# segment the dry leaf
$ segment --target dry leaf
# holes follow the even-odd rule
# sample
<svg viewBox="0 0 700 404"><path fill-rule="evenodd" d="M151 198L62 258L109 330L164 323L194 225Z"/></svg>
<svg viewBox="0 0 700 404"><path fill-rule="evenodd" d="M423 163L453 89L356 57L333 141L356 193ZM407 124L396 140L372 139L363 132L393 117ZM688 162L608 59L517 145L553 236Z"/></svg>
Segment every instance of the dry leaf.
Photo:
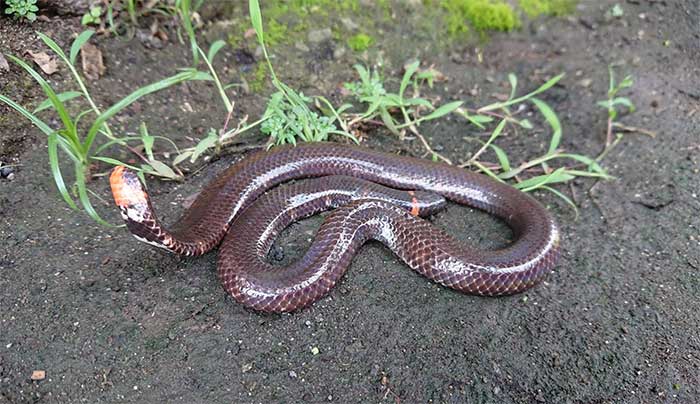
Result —
<svg viewBox="0 0 700 404"><path fill-rule="evenodd" d="M105 72L105 66L104 66L102 54L98 47L87 42L81 46L81 56L83 73L85 77L92 81L98 80Z"/></svg>
<svg viewBox="0 0 700 404"><path fill-rule="evenodd" d="M9 64L1 52L0 55L0 72L9 71Z"/></svg>
<svg viewBox="0 0 700 404"><path fill-rule="evenodd" d="M31 57L34 62L40 67L43 72L49 75L55 73L58 69L58 65L56 59L51 58L47 53L43 52L38 52L26 51Z"/></svg>
<svg viewBox="0 0 700 404"><path fill-rule="evenodd" d="M44 380L46 376L46 372L43 370L35 370L32 372L31 379L32 380L36 380L36 381L40 380Z"/></svg>

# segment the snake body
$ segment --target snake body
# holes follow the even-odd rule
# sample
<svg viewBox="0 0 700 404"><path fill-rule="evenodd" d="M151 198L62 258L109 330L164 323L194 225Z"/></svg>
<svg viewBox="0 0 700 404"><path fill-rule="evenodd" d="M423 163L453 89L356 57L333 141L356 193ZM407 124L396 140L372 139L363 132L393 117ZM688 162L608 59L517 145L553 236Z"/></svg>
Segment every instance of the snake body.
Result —
<svg viewBox="0 0 700 404"><path fill-rule="evenodd" d="M198 255L211 250L225 238L220 252L219 275L225 288L235 299L256 310L285 313L306 306L327 293L344 273L359 247L371 238L386 245L414 270L443 285L467 293L490 296L516 293L534 286L553 268L559 258L560 232L549 212L532 197L514 188L460 168L420 159L386 154L358 147L329 143L308 143L293 147L279 147L267 152L256 153L234 164L203 189L194 202L170 229L165 229L158 220L147 194L135 174L124 167L116 167L110 178L114 198L130 231L141 240L179 254ZM456 240L416 215L428 214L444 205L442 198L480 209L503 219L513 231L514 242L504 249L489 251L476 249ZM286 268L269 265L263 260L278 233L299 218L333 207L338 208L326 218L308 251L302 259ZM277 189L264 193L279 184L290 180L310 177L327 177Z"/></svg>

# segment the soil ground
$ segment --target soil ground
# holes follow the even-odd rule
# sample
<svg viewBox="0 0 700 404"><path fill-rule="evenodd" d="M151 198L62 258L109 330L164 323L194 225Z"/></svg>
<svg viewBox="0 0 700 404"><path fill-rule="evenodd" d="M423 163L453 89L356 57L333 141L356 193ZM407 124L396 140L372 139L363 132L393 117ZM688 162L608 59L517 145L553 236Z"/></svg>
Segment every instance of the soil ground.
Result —
<svg viewBox="0 0 700 404"><path fill-rule="evenodd" d="M695 1L626 1L621 20L604 17L615 2L587 0L569 17L531 21L518 32L496 35L480 46L484 60L475 58L475 45L432 46L431 36L407 33L400 10L379 28L387 38L402 38L381 55L395 78L406 59L419 57L451 78L434 92L478 105L507 90L506 73L515 71L528 89L560 71L568 72L563 82L543 97L559 111L565 130L563 148L592 155L600 151L605 133L605 112L594 104L607 92L607 63L616 62L636 79L629 95L639 108L622 122L658 132L656 139L629 134L604 162L616 180L599 183L576 181L572 187L580 207L580 218L551 194L535 194L554 212L564 231L562 262L543 284L523 294L502 299L467 296L442 288L411 272L385 247L371 242L363 248L340 284L325 299L292 315L262 315L243 308L224 293L215 274L216 253L190 260L168 255L135 241L124 229L101 228L84 215L69 210L58 196L48 169L45 137L8 108L0 105L0 160L18 165L13 181L0 180L0 403L180 402L185 403L276 402L694 403L700 400L700 173L700 10ZM153 130L188 146L225 114L213 87L202 84L187 84L153 95L130 109L115 125L134 132L143 119ZM146 49L138 39L103 37L96 41L105 55L107 75L90 85L100 105L108 105L141 85L157 80L188 64L189 48L172 40L161 49ZM275 47L275 63L284 78L308 93L338 96L338 85L353 78L352 64L363 57L333 51L342 41L302 47ZM53 17L30 26L0 17L0 52L18 54L43 48L32 32L47 32L66 48L73 33L80 32L79 17ZM456 236L488 248L506 244L510 236L504 224L478 211L452 206L431 220ZM229 154L209 163L181 183L150 181L151 192L165 224L177 219L184 199L193 194L239 156ZM474 130L455 118L421 127L432 143L455 162L465 158L479 146L462 138ZM12 65L10 72L0 72L0 92L28 106L44 99L28 76ZM289 260L302 254L321 217L295 225L277 242ZM401 141L378 129L366 135L365 147L422 156L418 140ZM546 149L546 134L510 136L502 146L517 153L536 153ZM246 112L256 117L263 109L268 87L259 94L236 94L238 119ZM236 50L227 46L220 64L230 79L249 67ZM225 16L203 29L199 34L211 41L226 34ZM107 180L98 177L91 187L109 201ZM97 209L114 223L119 221L117 210L104 203ZM68 72L64 68L50 78L59 87L67 86ZM34 369L47 372L44 381L30 380ZM255 132L241 141L261 143L265 139Z"/></svg>

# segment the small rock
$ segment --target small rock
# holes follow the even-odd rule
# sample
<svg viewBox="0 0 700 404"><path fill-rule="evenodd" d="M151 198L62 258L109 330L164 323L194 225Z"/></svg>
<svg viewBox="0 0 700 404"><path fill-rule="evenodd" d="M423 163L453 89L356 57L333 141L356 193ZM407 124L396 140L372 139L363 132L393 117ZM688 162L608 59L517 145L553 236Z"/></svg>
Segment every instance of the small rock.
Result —
<svg viewBox="0 0 700 404"><path fill-rule="evenodd" d="M308 38L309 42L314 43L319 43L332 38L332 32L330 28L325 28L323 29L315 30L311 30L308 34Z"/></svg>
<svg viewBox="0 0 700 404"><path fill-rule="evenodd" d="M359 25L352 20L352 19L345 17L341 18L341 20L342 23L348 30L353 31L357 29L358 29Z"/></svg>
<svg viewBox="0 0 700 404"><path fill-rule="evenodd" d="M333 50L333 57L334 59L338 59L344 56L346 52L346 50L344 47L340 46Z"/></svg>
<svg viewBox="0 0 700 404"><path fill-rule="evenodd" d="M4 167L0 167L0 178L3 178L12 179L11 176L14 177L14 171L12 167L8 166L2 166Z"/></svg>
<svg viewBox="0 0 700 404"><path fill-rule="evenodd" d="M310 48L304 43L300 41L295 43L295 48L300 51L305 52L309 52L310 50Z"/></svg>
<svg viewBox="0 0 700 404"><path fill-rule="evenodd" d="M9 71L10 68L8 63L7 61L2 54L1 52L0 55L0 72L7 71Z"/></svg>
<svg viewBox="0 0 700 404"><path fill-rule="evenodd" d="M31 379L32 380L38 381L40 380L44 380L46 376L46 372L43 370L35 370L32 372Z"/></svg>

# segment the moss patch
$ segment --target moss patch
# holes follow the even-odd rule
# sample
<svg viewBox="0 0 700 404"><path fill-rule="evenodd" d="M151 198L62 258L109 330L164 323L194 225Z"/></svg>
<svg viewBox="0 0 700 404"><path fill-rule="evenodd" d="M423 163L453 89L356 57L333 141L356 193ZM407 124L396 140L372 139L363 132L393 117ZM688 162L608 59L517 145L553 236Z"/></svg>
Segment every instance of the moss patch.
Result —
<svg viewBox="0 0 700 404"><path fill-rule="evenodd" d="M569 14L573 12L577 3L577 0L518 0L519 6L529 18L535 18L541 15L561 16Z"/></svg>
<svg viewBox="0 0 700 404"><path fill-rule="evenodd" d="M372 36L362 33L360 33L349 38L347 42L349 47L354 51L359 52L366 50L373 44L375 40Z"/></svg>
<svg viewBox="0 0 700 404"><path fill-rule="evenodd" d="M510 31L520 26L520 20L517 14L510 4L502 0L442 0L440 6L447 11L446 21L449 34L454 37L463 35L469 32L471 27L478 32L491 31Z"/></svg>

